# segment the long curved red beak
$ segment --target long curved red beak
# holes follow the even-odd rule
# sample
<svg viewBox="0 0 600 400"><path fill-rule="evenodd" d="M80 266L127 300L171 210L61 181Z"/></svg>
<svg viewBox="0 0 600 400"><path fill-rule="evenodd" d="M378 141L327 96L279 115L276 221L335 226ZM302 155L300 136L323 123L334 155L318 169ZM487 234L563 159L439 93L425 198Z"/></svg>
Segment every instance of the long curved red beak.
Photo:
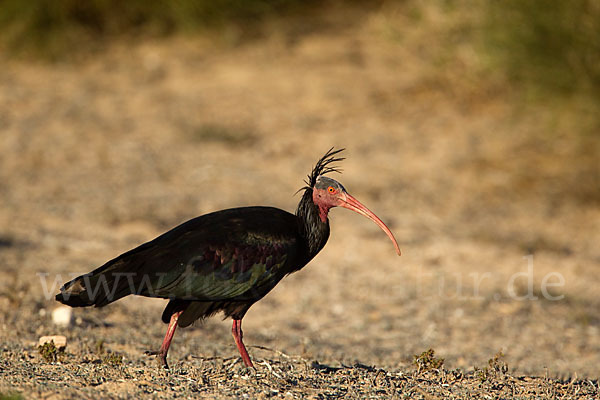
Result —
<svg viewBox="0 0 600 400"><path fill-rule="evenodd" d="M401 256L401 251L395 238L393 234L389 228L373 213L365 206L352 196L347 193L344 193L345 199L340 198L340 202L339 206L343 207L356 212L362 215L367 217L376 223L388 236L392 241L398 255Z"/></svg>

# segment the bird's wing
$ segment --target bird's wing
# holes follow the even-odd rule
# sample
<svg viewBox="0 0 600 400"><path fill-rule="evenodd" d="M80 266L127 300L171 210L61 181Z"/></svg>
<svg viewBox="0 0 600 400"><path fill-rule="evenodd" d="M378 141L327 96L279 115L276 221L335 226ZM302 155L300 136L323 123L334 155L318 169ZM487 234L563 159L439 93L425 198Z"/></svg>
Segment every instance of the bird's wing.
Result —
<svg viewBox="0 0 600 400"><path fill-rule="evenodd" d="M155 293L139 293L156 297L168 297L189 300L211 301L226 300L246 300L262 298L285 274L287 262L295 258L298 246L297 238L287 236L259 235L248 232L242 240L235 241L204 243L197 247L193 255L166 270L160 271L160 275L148 281L156 284L149 290ZM177 247L187 247L184 240L177 243Z"/></svg>
<svg viewBox="0 0 600 400"><path fill-rule="evenodd" d="M303 246L298 232L296 216L281 210L269 207L246 207L215 212L191 220L119 256L93 271L65 283L56 299L72 306L103 306L130 294L136 294L145 296L205 301L238 300L257 300L266 294L296 264L303 264L302 253Z"/></svg>

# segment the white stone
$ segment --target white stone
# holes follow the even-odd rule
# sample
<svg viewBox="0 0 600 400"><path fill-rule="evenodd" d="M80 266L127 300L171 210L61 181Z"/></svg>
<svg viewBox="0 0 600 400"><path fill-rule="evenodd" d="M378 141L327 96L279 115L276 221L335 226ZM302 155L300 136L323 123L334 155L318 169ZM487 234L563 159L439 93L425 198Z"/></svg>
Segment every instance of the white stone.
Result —
<svg viewBox="0 0 600 400"><path fill-rule="evenodd" d="M56 335L52 336L41 336L38 342L38 346L42 346L47 343L53 342L56 348L60 350L65 348L67 343L67 340L65 336L60 335Z"/></svg>
<svg viewBox="0 0 600 400"><path fill-rule="evenodd" d="M69 306L61 306L56 308L52 312L52 319L53 323L57 325L62 327L66 327L70 325L72 321L73 317L72 310Z"/></svg>

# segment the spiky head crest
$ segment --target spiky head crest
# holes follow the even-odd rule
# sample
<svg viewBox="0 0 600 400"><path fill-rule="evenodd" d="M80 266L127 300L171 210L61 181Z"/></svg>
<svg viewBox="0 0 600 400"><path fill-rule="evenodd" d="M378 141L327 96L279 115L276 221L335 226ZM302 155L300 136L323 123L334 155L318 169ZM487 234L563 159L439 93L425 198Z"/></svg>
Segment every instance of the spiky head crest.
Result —
<svg viewBox="0 0 600 400"><path fill-rule="evenodd" d="M345 150L344 148L335 150L333 146L326 153L316 164L312 170L312 171L307 177L308 179L304 181L308 185L307 188L313 188L315 185L319 176L332 172L336 172L341 173L341 169L331 164L344 160L346 158L340 157L335 156Z"/></svg>
<svg viewBox="0 0 600 400"><path fill-rule="evenodd" d="M333 164L343 160L343 157L335 157L345 149L335 149L332 147L318 161L305 181L306 185L297 192L304 191L296 211L299 223L299 228L302 235L306 239L310 256L309 259L313 257L323 248L329 236L329 225L328 220L321 217L321 210L318 205L314 203L313 196L319 177L330 172L342 172Z"/></svg>

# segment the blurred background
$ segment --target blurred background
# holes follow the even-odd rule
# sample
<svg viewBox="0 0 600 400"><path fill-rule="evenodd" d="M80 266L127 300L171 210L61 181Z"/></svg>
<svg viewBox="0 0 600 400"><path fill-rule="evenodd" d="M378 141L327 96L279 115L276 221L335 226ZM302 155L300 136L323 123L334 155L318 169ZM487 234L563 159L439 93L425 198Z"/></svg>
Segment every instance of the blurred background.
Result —
<svg viewBox="0 0 600 400"><path fill-rule="evenodd" d="M399 259L384 234L366 219L338 209L331 212L332 235L326 249L304 270L285 279L273 292L250 310L244 322L246 344L259 344L326 363L355 362L398 368L411 364L412 356L432 347L450 368L482 365L501 349L511 369L527 374L598 377L600 361L600 77L600 3L592 0L550 1L389 0L385 1L212 0L142 1L88 0L0 0L0 269L1 339L5 357L15 357L45 333L63 333L69 337L69 352L79 358L100 338L135 362L144 362L143 351L158 346L164 333L160 317L163 299L126 299L101 310L75 310L75 321L69 329L53 326L50 313L57 305L52 298L60 284L192 217L223 208L250 205L273 205L293 212L300 197L294 194L318 158L332 146L348 148L340 182L391 226L404 252ZM227 323L215 318L203 325L178 332L170 357L236 354Z"/></svg>

